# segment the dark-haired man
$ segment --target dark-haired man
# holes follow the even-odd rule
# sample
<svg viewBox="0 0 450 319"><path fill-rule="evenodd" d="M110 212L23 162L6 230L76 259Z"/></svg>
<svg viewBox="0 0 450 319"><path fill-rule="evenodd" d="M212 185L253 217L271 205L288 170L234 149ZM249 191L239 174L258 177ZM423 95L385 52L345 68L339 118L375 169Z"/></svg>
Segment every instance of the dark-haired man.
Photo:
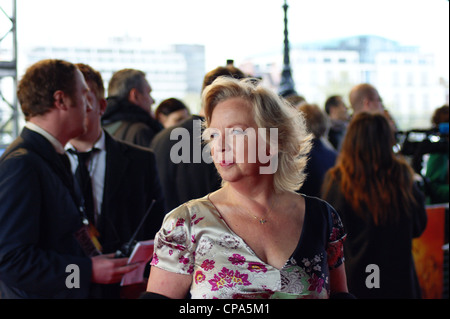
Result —
<svg viewBox="0 0 450 319"><path fill-rule="evenodd" d="M345 134L348 123L350 118L348 112L348 108L343 100L342 96L338 95L333 95L328 98L325 103L325 112L327 113L330 120L330 126L328 134L328 139L335 149L339 150L343 138Z"/></svg>

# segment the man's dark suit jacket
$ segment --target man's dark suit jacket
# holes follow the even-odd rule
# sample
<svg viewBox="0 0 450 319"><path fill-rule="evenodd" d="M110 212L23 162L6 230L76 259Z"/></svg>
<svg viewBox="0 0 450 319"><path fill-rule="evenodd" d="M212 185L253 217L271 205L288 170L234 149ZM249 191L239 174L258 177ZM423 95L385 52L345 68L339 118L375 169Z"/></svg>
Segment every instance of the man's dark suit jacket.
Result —
<svg viewBox="0 0 450 319"><path fill-rule="evenodd" d="M148 149L114 139L108 133L104 132L105 136L106 158L106 166L104 190L101 211L97 225L104 254L114 252L130 240L154 198L156 202L152 209L136 239L141 240L153 239L155 235L160 228L165 214L166 213L163 194L156 166L155 155Z"/></svg>
<svg viewBox="0 0 450 319"><path fill-rule="evenodd" d="M305 170L305 174L307 175L306 179L299 192L308 196L321 197L321 189L325 174L328 170L334 166L337 158L338 153L335 150L328 147L318 138L314 138L312 141L312 147L311 151L309 155L309 159Z"/></svg>
<svg viewBox="0 0 450 319"><path fill-rule="evenodd" d="M221 179L213 163L206 163L200 154L195 154L195 156L202 158L201 163L194 163L194 141L201 144L201 134L194 130L194 121L201 122L204 118L194 115L185 120L177 126L165 129L157 134L152 140L151 147L155 154L160 178L166 200L166 208L170 210L192 199L202 197L218 189L221 184ZM189 133L189 144L190 157L188 162L175 163L171 157L171 153L172 147L181 142L181 138L171 140L170 137L173 130L178 128L184 130Z"/></svg>
<svg viewBox="0 0 450 319"><path fill-rule="evenodd" d="M40 134L24 128L21 134L6 150L0 159L0 298L84 298L88 296L92 271L91 259L84 254L74 234L82 225L80 214L72 190L73 180L68 170L50 142ZM79 266L80 288L67 288L66 281L69 275L76 272L66 270L69 265Z"/></svg>
<svg viewBox="0 0 450 319"><path fill-rule="evenodd" d="M153 239L160 228L166 212L163 194L158 175L154 153L146 148L117 140L104 131L105 137L106 159L106 166L103 197L101 212L97 221L97 228L100 235L99 240L102 246L104 254L113 253L130 240L140 224L153 199L157 200L136 237L136 241ZM120 299L121 291L119 284L105 285L93 284L89 298L97 299Z"/></svg>

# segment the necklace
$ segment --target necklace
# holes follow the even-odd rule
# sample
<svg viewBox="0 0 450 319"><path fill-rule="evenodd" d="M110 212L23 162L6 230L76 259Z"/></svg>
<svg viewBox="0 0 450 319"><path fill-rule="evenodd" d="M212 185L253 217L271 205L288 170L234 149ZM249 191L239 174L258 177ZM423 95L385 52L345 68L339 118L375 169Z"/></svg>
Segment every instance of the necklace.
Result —
<svg viewBox="0 0 450 319"><path fill-rule="evenodd" d="M255 215L251 213L248 209L244 207L244 208L247 212L247 213L255 218L255 220L259 220L259 223L263 225L264 224L267 222L267 218L268 216L271 212L274 204L274 201L275 195L272 200L272 201L271 205L269 209L263 218L259 218Z"/></svg>

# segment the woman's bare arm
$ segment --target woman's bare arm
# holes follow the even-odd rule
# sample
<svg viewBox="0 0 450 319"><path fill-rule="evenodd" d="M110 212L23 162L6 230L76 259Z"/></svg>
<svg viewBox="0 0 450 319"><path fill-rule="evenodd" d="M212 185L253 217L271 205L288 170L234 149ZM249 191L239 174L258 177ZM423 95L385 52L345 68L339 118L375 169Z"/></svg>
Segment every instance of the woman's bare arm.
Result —
<svg viewBox="0 0 450 319"><path fill-rule="evenodd" d="M152 266L150 272L147 288L147 292L150 292L162 295L172 299L182 299L186 297L189 291L192 281L192 275L178 274L171 272Z"/></svg>
<svg viewBox="0 0 450 319"><path fill-rule="evenodd" d="M339 267L330 270L330 293L348 292L347 281L346 277L345 266L343 262Z"/></svg>

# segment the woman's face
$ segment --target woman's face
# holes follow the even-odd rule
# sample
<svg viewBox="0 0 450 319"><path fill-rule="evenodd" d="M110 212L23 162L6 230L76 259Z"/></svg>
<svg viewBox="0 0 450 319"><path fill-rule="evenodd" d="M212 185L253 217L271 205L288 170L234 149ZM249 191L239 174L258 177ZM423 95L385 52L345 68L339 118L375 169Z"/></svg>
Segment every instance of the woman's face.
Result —
<svg viewBox="0 0 450 319"><path fill-rule="evenodd" d="M258 127L255 121L251 104L247 101L241 98L231 98L217 104L212 113L209 127L207 131L207 135L210 139L211 154L216 167L223 180L230 182L234 182L246 176L254 176L259 175L259 168L261 165L258 159Z"/></svg>

